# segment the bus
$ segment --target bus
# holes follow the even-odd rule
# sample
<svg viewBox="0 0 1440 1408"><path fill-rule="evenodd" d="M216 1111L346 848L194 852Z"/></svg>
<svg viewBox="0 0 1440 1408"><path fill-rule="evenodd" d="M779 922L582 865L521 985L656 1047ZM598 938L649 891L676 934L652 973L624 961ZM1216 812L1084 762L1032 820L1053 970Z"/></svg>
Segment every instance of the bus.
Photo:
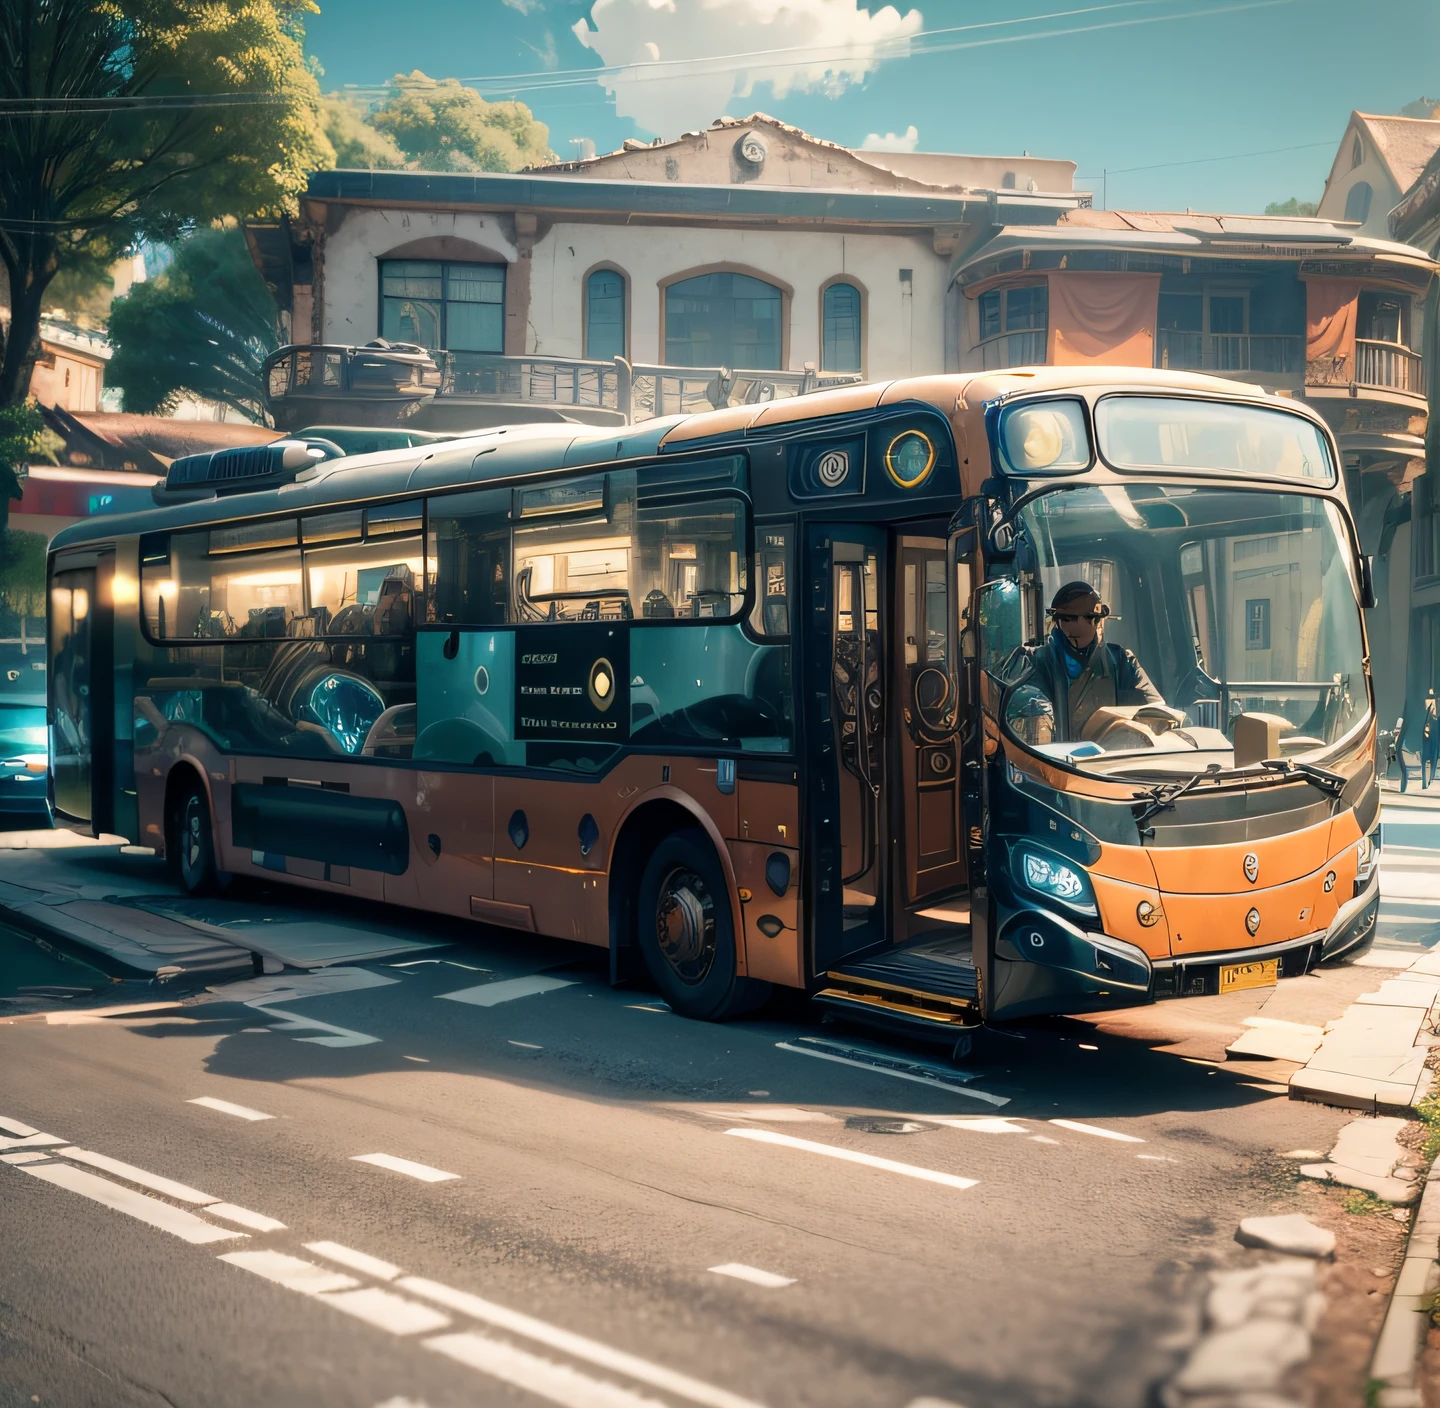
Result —
<svg viewBox="0 0 1440 1408"><path fill-rule="evenodd" d="M1329 430L1304 404L1225 379L1156 370L1040 367L862 385L624 427L524 426L342 459L298 439L176 461L150 509L69 527L49 553L49 688L54 808L74 825L122 835L165 856L190 892L256 876L608 948L614 979L648 973L674 1011L703 1020L752 1011L775 985L803 990L835 1013L964 1049L983 1024L1272 984L1365 944L1378 912L1379 808L1364 609L1374 598ZM1068 663L1062 630L1092 636Z"/></svg>

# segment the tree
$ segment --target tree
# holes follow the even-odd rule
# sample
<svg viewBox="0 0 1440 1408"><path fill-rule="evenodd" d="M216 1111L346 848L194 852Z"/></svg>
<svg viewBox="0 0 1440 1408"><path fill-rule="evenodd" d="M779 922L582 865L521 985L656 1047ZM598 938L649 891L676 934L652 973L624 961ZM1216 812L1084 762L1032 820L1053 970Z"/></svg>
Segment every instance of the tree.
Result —
<svg viewBox="0 0 1440 1408"><path fill-rule="evenodd" d="M32 401L12 406L0 406L0 532L7 527L11 502L22 499L24 470L32 458L40 454L54 458L49 442L55 438L46 428L43 418Z"/></svg>
<svg viewBox="0 0 1440 1408"><path fill-rule="evenodd" d="M10 283L11 323L0 343L0 407L23 402L38 349L39 319L46 289L61 270L79 263L107 263L142 237L168 242L223 215L241 217L292 209L309 171L329 163L333 154L321 128L319 88L302 55L303 17L318 10L313 0L0 0L0 255Z"/></svg>
<svg viewBox="0 0 1440 1408"><path fill-rule="evenodd" d="M1308 201L1300 201L1293 196L1286 201L1282 202L1271 202L1265 207L1264 214L1268 216L1288 216L1311 217L1315 216L1318 208L1317 203Z"/></svg>
<svg viewBox="0 0 1440 1408"><path fill-rule="evenodd" d="M113 303L109 330L113 351L106 381L123 389L125 409L143 414L169 412L184 392L234 407L253 420L264 412L260 366L276 345L273 298L250 257L243 234L237 228L215 228L197 232L178 245L173 263L157 278L134 286L129 294Z"/></svg>
<svg viewBox="0 0 1440 1408"><path fill-rule="evenodd" d="M465 171L514 171L526 166L555 160L548 146L548 127L535 120L528 106L516 101L487 102L476 90L463 86L456 79L434 80L417 70L408 75L396 75L392 82L395 92L371 117L370 126L389 137L411 162L425 169Z"/></svg>
<svg viewBox="0 0 1440 1408"><path fill-rule="evenodd" d="M328 94L324 99L324 118L325 134L335 152L335 163L338 168L395 169L405 166L406 157L391 137L377 130L366 122L363 107L355 101L338 94Z"/></svg>

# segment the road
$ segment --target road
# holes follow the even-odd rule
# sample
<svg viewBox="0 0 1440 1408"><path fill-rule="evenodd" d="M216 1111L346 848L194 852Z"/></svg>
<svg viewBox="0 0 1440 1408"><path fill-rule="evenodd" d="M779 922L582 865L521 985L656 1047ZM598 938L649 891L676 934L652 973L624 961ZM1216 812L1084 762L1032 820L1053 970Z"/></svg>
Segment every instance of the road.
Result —
<svg viewBox="0 0 1440 1408"><path fill-rule="evenodd" d="M1187 1035L1259 1005L1250 993L1152 1008L1164 1030L1114 1036L1068 1020L1032 1024L962 1083L953 1067L782 1006L725 1027L686 1022L641 989L612 987L594 951L482 931L405 966L382 963L241 981L169 1007L101 1018L62 1009L0 1020L0 1135L0 1404L426 1406L554 1402L588 1408L783 1405L1137 1406L1176 1359L1170 1338L1192 1321L1203 1269L1231 1255L1237 1217L1270 1207L1284 1151L1328 1147L1344 1113L1288 1100L1265 1067L1183 1057Z"/></svg>

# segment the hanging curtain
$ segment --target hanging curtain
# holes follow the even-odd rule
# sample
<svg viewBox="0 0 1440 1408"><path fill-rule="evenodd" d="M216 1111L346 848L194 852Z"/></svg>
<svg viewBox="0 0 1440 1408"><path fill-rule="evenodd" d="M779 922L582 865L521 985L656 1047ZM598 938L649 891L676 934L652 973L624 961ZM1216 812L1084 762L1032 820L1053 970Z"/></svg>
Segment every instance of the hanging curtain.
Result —
<svg viewBox="0 0 1440 1408"><path fill-rule="evenodd" d="M1306 385L1347 385L1354 379L1357 308L1360 286L1357 281L1318 277L1305 278L1307 310L1306 333Z"/></svg>
<svg viewBox="0 0 1440 1408"><path fill-rule="evenodd" d="M1049 336L1047 360L1052 365L1096 364L1153 367L1160 274L1049 272Z"/></svg>

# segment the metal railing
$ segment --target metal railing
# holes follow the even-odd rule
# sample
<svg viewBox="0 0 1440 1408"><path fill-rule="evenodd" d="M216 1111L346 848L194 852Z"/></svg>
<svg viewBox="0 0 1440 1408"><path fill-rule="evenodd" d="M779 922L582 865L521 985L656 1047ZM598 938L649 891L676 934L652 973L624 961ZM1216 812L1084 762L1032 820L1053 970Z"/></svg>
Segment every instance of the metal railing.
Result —
<svg viewBox="0 0 1440 1408"><path fill-rule="evenodd" d="M1357 339L1355 346L1355 381L1357 385L1390 389L1420 395L1425 393L1421 356L1401 344L1375 340Z"/></svg>
<svg viewBox="0 0 1440 1408"><path fill-rule="evenodd" d="M1156 338L1156 368L1211 371L1222 374L1239 372L1278 375L1297 375L1305 369L1304 339L1296 335L1211 333L1159 329Z"/></svg>
<svg viewBox="0 0 1440 1408"><path fill-rule="evenodd" d="M1021 366L1044 365L1046 360L1047 328L1039 328L1001 334L979 341L970 351L971 370L988 371Z"/></svg>
<svg viewBox="0 0 1440 1408"><path fill-rule="evenodd" d="M798 371L632 364L622 357L609 360L446 351L431 353L409 344L368 347L294 346L280 349L266 362L263 379L272 413L290 397L338 396L344 399L428 397L512 404L531 402L555 406L612 410L631 422L667 415L790 398L825 388L861 382L859 374L821 373L811 364Z"/></svg>

